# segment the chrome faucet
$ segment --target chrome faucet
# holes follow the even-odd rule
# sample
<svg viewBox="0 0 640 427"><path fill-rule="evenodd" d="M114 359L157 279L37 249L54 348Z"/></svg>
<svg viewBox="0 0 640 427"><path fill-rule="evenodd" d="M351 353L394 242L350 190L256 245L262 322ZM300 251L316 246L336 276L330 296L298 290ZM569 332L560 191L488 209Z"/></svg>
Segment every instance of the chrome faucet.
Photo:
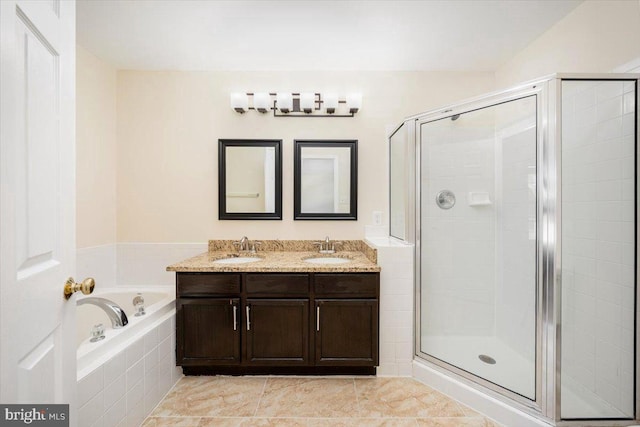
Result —
<svg viewBox="0 0 640 427"><path fill-rule="evenodd" d="M125 327L128 323L128 319L123 309L119 305L112 301L105 298L97 297L89 297L87 298L80 299L76 302L78 306L88 304L97 306L103 310L108 316L112 323L112 327L115 329Z"/></svg>
<svg viewBox="0 0 640 427"><path fill-rule="evenodd" d="M233 242L234 246L236 246L237 247L239 252L245 252L256 253L256 246L262 244L262 242L252 242L245 236L244 236L238 241Z"/></svg>
<svg viewBox="0 0 640 427"><path fill-rule="evenodd" d="M245 236L243 236L240 241L240 250L245 250L245 251L249 249L249 239Z"/></svg>
<svg viewBox="0 0 640 427"><path fill-rule="evenodd" d="M322 254L332 254L336 252L335 247L337 245L341 245L342 243L343 242L334 241L332 242L329 237L330 236L326 236L326 238L322 241L314 242L314 244L319 246L319 252Z"/></svg>
<svg viewBox="0 0 640 427"><path fill-rule="evenodd" d="M249 239L245 236L244 236L238 241L233 242L234 246L237 246L239 252L246 251L250 250L249 249Z"/></svg>

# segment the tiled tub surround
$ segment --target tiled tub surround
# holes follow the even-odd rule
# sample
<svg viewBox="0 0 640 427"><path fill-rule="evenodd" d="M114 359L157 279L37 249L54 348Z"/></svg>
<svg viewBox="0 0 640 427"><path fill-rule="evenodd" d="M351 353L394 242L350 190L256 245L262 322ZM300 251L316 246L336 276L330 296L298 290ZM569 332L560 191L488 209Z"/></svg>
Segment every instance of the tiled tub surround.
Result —
<svg viewBox="0 0 640 427"><path fill-rule="evenodd" d="M252 262L241 264L216 264L214 261L245 253L239 252L231 240L210 240L209 245L209 251L183 261L168 266L166 271L187 272L340 272L379 272L380 268L377 264L377 250L363 241L331 241L337 244L337 251L332 254L320 254L315 241L299 240L267 240L261 241L258 251L247 255L260 257L261 261ZM313 264L303 261L308 258L323 257L323 256L349 258L351 262L343 264Z"/></svg>
<svg viewBox="0 0 640 427"><path fill-rule="evenodd" d="M98 426L102 427L121 426L137 427L171 388L182 376L182 371L175 363L175 308L149 324L146 328L119 345L112 353L104 355L92 365L78 372L78 396L79 414L78 425L85 427Z"/></svg>
<svg viewBox="0 0 640 427"><path fill-rule="evenodd" d="M296 377L184 377L144 422L143 427L180 426L188 427L205 426L346 426L477 427L492 427L498 424L454 400L410 378Z"/></svg>

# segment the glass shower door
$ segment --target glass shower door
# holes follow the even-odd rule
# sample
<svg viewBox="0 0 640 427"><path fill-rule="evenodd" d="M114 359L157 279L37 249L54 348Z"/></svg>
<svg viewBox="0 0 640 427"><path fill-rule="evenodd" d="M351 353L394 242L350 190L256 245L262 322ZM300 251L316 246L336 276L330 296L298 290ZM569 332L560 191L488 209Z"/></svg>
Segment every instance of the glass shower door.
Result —
<svg viewBox="0 0 640 427"><path fill-rule="evenodd" d="M471 374L532 400L536 400L536 313L537 307L536 252L536 208L537 100L535 94L448 117L419 124L420 146L420 276L420 352L434 362L461 369L463 375Z"/></svg>
<svg viewBox="0 0 640 427"><path fill-rule="evenodd" d="M634 419L636 363L635 346L637 235L636 225L637 193L636 186L637 89L635 80L562 80L562 170L561 174L562 204L561 252L562 258L561 415L563 419Z"/></svg>

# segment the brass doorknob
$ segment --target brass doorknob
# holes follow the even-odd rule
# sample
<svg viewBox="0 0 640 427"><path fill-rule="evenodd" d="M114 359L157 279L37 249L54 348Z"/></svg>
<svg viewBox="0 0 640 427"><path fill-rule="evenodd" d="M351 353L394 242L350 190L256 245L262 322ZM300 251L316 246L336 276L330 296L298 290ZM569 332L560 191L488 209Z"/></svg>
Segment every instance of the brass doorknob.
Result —
<svg viewBox="0 0 640 427"><path fill-rule="evenodd" d="M88 278L84 279L81 283L76 283L74 279L71 276L66 282L64 286L64 297L68 300L72 294L80 290L83 294L88 295L92 293L95 287L95 280L92 278Z"/></svg>

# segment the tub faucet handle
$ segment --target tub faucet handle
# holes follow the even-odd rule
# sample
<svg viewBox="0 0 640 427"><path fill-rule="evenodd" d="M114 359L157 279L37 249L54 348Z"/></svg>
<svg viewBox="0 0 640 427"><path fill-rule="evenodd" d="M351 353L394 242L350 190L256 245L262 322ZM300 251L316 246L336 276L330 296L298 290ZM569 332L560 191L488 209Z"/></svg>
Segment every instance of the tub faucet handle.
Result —
<svg viewBox="0 0 640 427"><path fill-rule="evenodd" d="M101 323L97 323L99 324L94 325L91 330L91 337L90 342L96 342L101 340L105 338L105 328L103 324Z"/></svg>
<svg viewBox="0 0 640 427"><path fill-rule="evenodd" d="M95 280L92 278L88 278L84 279L81 283L76 283L72 277L69 277L66 282L64 286L64 295L65 299L69 299L73 293L80 291L84 294L88 295L92 293L95 287Z"/></svg>
<svg viewBox="0 0 640 427"><path fill-rule="evenodd" d="M141 316L146 314L145 309L145 305L144 299L141 293L136 293L138 294L134 297L132 302L134 307L136 311L135 315L136 317Z"/></svg>

